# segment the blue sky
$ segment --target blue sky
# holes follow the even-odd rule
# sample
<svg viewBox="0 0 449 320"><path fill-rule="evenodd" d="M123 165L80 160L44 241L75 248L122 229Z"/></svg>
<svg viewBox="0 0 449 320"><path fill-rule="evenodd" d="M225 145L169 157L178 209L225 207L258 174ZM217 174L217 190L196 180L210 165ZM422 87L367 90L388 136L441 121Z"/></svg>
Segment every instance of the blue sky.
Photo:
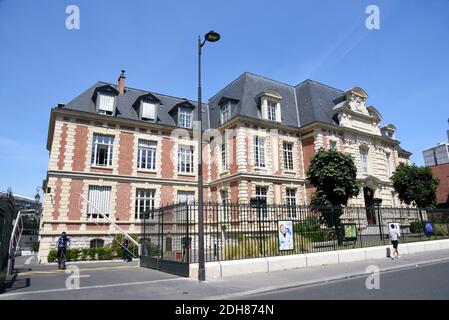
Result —
<svg viewBox="0 0 449 320"><path fill-rule="evenodd" d="M309 78L343 90L359 85L369 93L369 104L376 106L383 116L385 124L392 123L397 126L397 137L405 148L414 153L412 160L422 165L422 150L446 139L447 121L449 114L449 0L414 1L396 0L284 1L280 0L250 1L234 0L220 1L204 0L154 1L142 0L114 1L110 0L66 1L42 0L38 1L0 0L0 191L10 186L18 194L34 196L36 188L45 177L48 161L46 146L50 109L60 102L67 102L97 81L116 82L121 68L126 70L128 86L189 98L196 99L196 37L212 29L223 35L220 42L206 45L204 53L204 95L207 99L243 72L248 71L294 85ZM80 30L69 30L65 28L66 6L76 4L80 10ZM365 29L366 7L373 4L380 8L380 30Z"/></svg>

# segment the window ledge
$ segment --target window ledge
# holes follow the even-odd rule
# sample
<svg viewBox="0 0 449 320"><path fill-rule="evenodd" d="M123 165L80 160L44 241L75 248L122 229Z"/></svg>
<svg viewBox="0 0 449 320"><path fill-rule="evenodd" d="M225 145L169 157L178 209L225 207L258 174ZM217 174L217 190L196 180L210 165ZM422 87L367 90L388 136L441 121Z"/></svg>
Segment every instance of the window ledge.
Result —
<svg viewBox="0 0 449 320"><path fill-rule="evenodd" d="M229 174L230 173L229 170L224 170L226 171L221 171L220 174L221 175Z"/></svg>
<svg viewBox="0 0 449 320"><path fill-rule="evenodd" d="M155 169L144 169L141 168L137 169L137 172L150 173L155 173L159 172Z"/></svg>
<svg viewBox="0 0 449 320"><path fill-rule="evenodd" d="M190 173L178 172L178 176L187 176L194 177L197 175L194 173Z"/></svg>
<svg viewBox="0 0 449 320"><path fill-rule="evenodd" d="M90 168L93 169L102 169L111 170L112 172L113 168L112 166L103 166L91 165Z"/></svg>
<svg viewBox="0 0 449 320"><path fill-rule="evenodd" d="M296 171L294 170L283 170L283 173L290 174L296 174Z"/></svg>
<svg viewBox="0 0 449 320"><path fill-rule="evenodd" d="M253 168L257 171L266 171L269 170L265 167L260 167L256 166Z"/></svg>

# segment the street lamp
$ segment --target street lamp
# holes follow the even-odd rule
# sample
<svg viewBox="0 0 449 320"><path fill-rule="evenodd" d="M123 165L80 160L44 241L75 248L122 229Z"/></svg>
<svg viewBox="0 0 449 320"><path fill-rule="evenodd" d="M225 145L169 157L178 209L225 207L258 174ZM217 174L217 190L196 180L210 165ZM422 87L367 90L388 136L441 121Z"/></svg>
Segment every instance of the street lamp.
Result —
<svg viewBox="0 0 449 320"><path fill-rule="evenodd" d="M383 237L381 217L381 212L380 214L381 209L382 199L380 198L374 198L373 201L376 212L377 211L379 230L380 240L384 240Z"/></svg>
<svg viewBox="0 0 449 320"><path fill-rule="evenodd" d="M198 38L198 112L197 129L198 131L197 135L198 139L198 217L199 233L198 231L199 238L198 245L199 243L198 258L199 267L198 270L198 281L205 281L205 268L204 245L204 230L203 207L203 183L202 160L202 105L201 96L202 92L201 83L201 60L202 48L207 41L212 42L216 42L220 39L220 35L214 31L210 31L205 35L205 39L203 42L200 35Z"/></svg>
<svg viewBox="0 0 449 320"><path fill-rule="evenodd" d="M39 190L42 190L44 194L45 192L45 190L41 187L36 187L36 191L35 200L36 203L40 203L39 202L41 198L39 192Z"/></svg>

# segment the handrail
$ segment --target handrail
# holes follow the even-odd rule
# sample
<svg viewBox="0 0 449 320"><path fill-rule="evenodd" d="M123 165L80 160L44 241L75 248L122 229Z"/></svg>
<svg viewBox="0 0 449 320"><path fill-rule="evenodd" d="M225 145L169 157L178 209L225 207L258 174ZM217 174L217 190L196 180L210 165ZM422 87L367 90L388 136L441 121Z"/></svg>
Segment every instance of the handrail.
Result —
<svg viewBox="0 0 449 320"><path fill-rule="evenodd" d="M126 238L127 238L136 245L139 249L139 256L140 254L141 245L134 239L125 231L116 224L115 222L102 212L94 205L87 199L81 194L79 194L81 199L85 201L88 204L93 207L96 211L98 213L104 218L110 222L113 226L123 233Z"/></svg>
<svg viewBox="0 0 449 320"><path fill-rule="evenodd" d="M11 275L12 274L13 264L14 259L18 249L23 230L23 222L21 212L19 210L11 233L10 241L8 249L8 256L7 275ZM19 231L19 235L17 237L16 235L17 231Z"/></svg>

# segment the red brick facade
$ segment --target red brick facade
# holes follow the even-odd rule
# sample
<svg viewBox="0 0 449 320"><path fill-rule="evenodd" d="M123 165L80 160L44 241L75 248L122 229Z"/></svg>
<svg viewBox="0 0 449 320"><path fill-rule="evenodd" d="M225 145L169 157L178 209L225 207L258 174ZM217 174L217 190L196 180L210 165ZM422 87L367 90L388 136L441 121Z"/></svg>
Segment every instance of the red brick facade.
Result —
<svg viewBox="0 0 449 320"><path fill-rule="evenodd" d="M441 205L446 204L444 205L449 205L449 164L442 164L444 165L440 165L432 167L431 166L432 173L435 178L439 179L439 184L437 190L437 203Z"/></svg>
<svg viewBox="0 0 449 320"><path fill-rule="evenodd" d="M88 155L86 152L87 147L88 133L88 127L83 125L77 125L75 129L75 135L74 139L75 139L73 155L73 171L85 171L86 158Z"/></svg>

